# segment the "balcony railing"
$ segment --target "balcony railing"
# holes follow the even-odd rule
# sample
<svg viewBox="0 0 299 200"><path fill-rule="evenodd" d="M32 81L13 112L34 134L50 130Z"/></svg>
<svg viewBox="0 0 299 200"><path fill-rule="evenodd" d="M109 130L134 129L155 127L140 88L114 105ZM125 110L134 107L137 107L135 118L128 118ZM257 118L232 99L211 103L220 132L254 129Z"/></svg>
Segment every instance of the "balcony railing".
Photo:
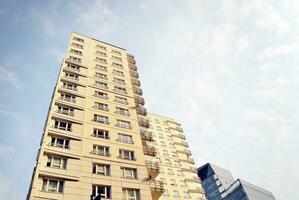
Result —
<svg viewBox="0 0 299 200"><path fill-rule="evenodd" d="M79 81L79 78L77 77L67 76L65 76L63 77L69 80Z"/></svg>
<svg viewBox="0 0 299 200"><path fill-rule="evenodd" d="M181 162L186 162L191 164L195 164L194 159L190 158L186 158L188 159L180 159Z"/></svg>
<svg viewBox="0 0 299 200"><path fill-rule="evenodd" d="M132 78L131 81L132 84L136 86L140 86L141 84L139 80L134 78Z"/></svg>
<svg viewBox="0 0 299 200"><path fill-rule="evenodd" d="M170 127L169 130L172 130L170 129L175 130L181 132L183 132L183 129L181 127L177 127L173 128L175 127Z"/></svg>
<svg viewBox="0 0 299 200"><path fill-rule="evenodd" d="M63 97L59 97L58 99L64 101L71 102L72 103L76 103L76 99L72 98Z"/></svg>
<svg viewBox="0 0 299 200"><path fill-rule="evenodd" d="M182 142L184 141L180 142L174 142L174 145L178 145L186 147L190 147L189 146L187 142Z"/></svg>
<svg viewBox="0 0 299 200"><path fill-rule="evenodd" d="M148 181L148 183L149 184L152 191L160 192L163 193L164 191L164 183L161 181L152 180Z"/></svg>
<svg viewBox="0 0 299 200"><path fill-rule="evenodd" d="M195 189L189 189L188 192L191 193L199 193L204 194L205 193L203 188L199 188Z"/></svg>
<svg viewBox="0 0 299 200"><path fill-rule="evenodd" d="M74 111L70 111L60 110L56 110L56 114L57 113L69 116L74 117Z"/></svg>
<svg viewBox="0 0 299 200"><path fill-rule="evenodd" d="M139 77L138 73L136 71L130 70L130 72L129 72L132 77L137 78Z"/></svg>
<svg viewBox="0 0 299 200"><path fill-rule="evenodd" d="M153 141L153 136L151 132L146 131L142 131L140 132L141 136L141 139L151 141Z"/></svg>
<svg viewBox="0 0 299 200"><path fill-rule="evenodd" d="M189 168L182 168L182 172L186 172L197 173L197 169L195 167L191 167Z"/></svg>
<svg viewBox="0 0 299 200"><path fill-rule="evenodd" d="M136 72L137 68L134 64L130 63L129 64L129 69L134 70L135 70Z"/></svg>
<svg viewBox="0 0 299 200"><path fill-rule="evenodd" d="M189 182L200 183L200 182L199 178L188 178L184 180L186 181L184 182Z"/></svg>
<svg viewBox="0 0 299 200"><path fill-rule="evenodd" d="M144 98L143 98L139 96L135 95L134 98L135 103L137 104L144 105L145 103Z"/></svg>
<svg viewBox="0 0 299 200"><path fill-rule="evenodd" d="M191 151L187 149L183 150L178 150L175 152L180 153L181 153L185 154L189 156L191 155Z"/></svg>
<svg viewBox="0 0 299 200"><path fill-rule="evenodd" d="M182 139L184 139L185 141L186 138L184 134L171 134L172 137L176 137Z"/></svg>
<svg viewBox="0 0 299 200"><path fill-rule="evenodd" d="M145 164L148 169L159 172L160 170L159 163L157 162L149 161L145 161Z"/></svg>
<svg viewBox="0 0 299 200"><path fill-rule="evenodd" d="M140 95L140 97L143 93L142 89L138 87L134 86L133 85L133 90L134 94Z"/></svg>
<svg viewBox="0 0 299 200"><path fill-rule="evenodd" d="M138 123L139 125L144 127L149 128L150 125L149 120L148 120L144 118L138 118Z"/></svg>
<svg viewBox="0 0 299 200"><path fill-rule="evenodd" d="M156 156L157 153L155 147L146 145L143 145L143 151L145 155L154 156Z"/></svg>
<svg viewBox="0 0 299 200"><path fill-rule="evenodd" d="M136 109L138 114L146 116L147 115L147 111L146 108L145 108L142 106L137 106L137 108Z"/></svg>
<svg viewBox="0 0 299 200"><path fill-rule="evenodd" d="M181 126L181 124L177 122L169 120L165 121L168 123L176 124L174 125Z"/></svg>

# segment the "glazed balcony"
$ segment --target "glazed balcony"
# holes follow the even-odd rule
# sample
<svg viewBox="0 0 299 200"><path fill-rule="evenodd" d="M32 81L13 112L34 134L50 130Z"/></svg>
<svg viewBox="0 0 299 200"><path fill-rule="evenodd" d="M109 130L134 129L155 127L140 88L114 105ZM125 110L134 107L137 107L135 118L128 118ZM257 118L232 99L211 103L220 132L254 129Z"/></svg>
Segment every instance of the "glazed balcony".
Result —
<svg viewBox="0 0 299 200"><path fill-rule="evenodd" d="M155 147L146 145L143 145L143 151L145 155L154 156L156 156L157 153Z"/></svg>
<svg viewBox="0 0 299 200"><path fill-rule="evenodd" d="M158 162L149 161L145 161L146 169L147 167L148 174L152 179L156 178L159 173L160 173L160 169L159 164Z"/></svg>
<svg viewBox="0 0 299 200"><path fill-rule="evenodd" d="M135 95L134 98L135 103L137 104L144 105L145 103L144 98L141 97L137 95Z"/></svg>
<svg viewBox="0 0 299 200"><path fill-rule="evenodd" d="M129 69L136 71L137 71L137 66L136 68L135 64L131 63L129 63Z"/></svg>
<svg viewBox="0 0 299 200"><path fill-rule="evenodd" d="M138 87L134 86L133 87L133 93L141 96L143 93L142 89Z"/></svg>
<svg viewBox="0 0 299 200"><path fill-rule="evenodd" d="M140 86L141 84L139 80L134 78L131 78L131 83L136 86Z"/></svg>
<svg viewBox="0 0 299 200"><path fill-rule="evenodd" d="M138 121L139 126L146 127L144 128L149 128L150 124L148 119L142 118L141 119L139 116Z"/></svg>
<svg viewBox="0 0 299 200"><path fill-rule="evenodd" d="M149 141L153 141L153 136L151 132L146 131L142 131L140 132L141 136L141 139Z"/></svg>
<svg viewBox="0 0 299 200"><path fill-rule="evenodd" d="M131 77L137 78L138 80L139 75L136 71L130 70L129 72Z"/></svg>
<svg viewBox="0 0 299 200"><path fill-rule="evenodd" d="M137 114L143 115L146 116L147 115L147 111L146 108L145 108L142 106L137 106L136 111L137 109Z"/></svg>

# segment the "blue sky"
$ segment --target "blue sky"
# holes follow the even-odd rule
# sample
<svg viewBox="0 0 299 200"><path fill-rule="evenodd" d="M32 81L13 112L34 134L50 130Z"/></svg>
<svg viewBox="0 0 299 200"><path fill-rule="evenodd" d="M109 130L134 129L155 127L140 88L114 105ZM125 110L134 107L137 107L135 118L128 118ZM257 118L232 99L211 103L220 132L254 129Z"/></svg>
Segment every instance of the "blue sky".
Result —
<svg viewBox="0 0 299 200"><path fill-rule="evenodd" d="M90 36L124 47L136 57L147 107L151 112L158 113L175 118L182 123L197 165L211 162L231 170L235 177L239 177L272 191L278 200L299 200L299 194L297 189L299 162L298 149L299 137L297 133L299 129L299 66L298 48L299 44L299 2L290 0L286 1L233 0L187 0L167 0L122 1L24 1L2 0L0 4L1 45L0 52L0 123L1 130L0 151L0 199L24 199L27 192L52 92L71 31L75 31Z"/></svg>

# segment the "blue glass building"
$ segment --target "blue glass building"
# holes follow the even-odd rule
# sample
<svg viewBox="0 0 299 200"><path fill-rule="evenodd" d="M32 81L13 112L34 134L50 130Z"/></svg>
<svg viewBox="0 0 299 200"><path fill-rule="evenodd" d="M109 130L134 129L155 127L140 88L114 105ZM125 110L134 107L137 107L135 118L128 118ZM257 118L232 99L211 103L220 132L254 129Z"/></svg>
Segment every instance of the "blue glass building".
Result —
<svg viewBox="0 0 299 200"><path fill-rule="evenodd" d="M240 179L234 180L234 179L230 171L227 170L209 163L208 163L198 168L198 175L202 182L202 185L205 190L205 193L207 200L275 200L275 199L272 193L254 185L245 181Z"/></svg>

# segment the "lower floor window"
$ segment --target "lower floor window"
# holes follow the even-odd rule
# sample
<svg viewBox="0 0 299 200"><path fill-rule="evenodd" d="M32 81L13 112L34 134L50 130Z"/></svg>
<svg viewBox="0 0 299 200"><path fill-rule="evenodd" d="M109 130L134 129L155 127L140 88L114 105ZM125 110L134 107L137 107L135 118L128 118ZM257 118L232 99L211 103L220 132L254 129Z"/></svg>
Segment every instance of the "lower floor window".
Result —
<svg viewBox="0 0 299 200"><path fill-rule="evenodd" d="M63 193L64 181L62 180L49 179L45 178L46 179L43 179L42 191L51 192L59 193Z"/></svg>
<svg viewBox="0 0 299 200"><path fill-rule="evenodd" d="M126 188L124 189L123 190L123 196L124 198L122 199L127 200L137 200L141 199L138 197L140 196L139 193L139 189L134 189Z"/></svg>
<svg viewBox="0 0 299 200"><path fill-rule="evenodd" d="M92 196L94 197L98 197L96 196L101 195L102 198L111 198L111 186L97 185L93 185L92 188Z"/></svg>

